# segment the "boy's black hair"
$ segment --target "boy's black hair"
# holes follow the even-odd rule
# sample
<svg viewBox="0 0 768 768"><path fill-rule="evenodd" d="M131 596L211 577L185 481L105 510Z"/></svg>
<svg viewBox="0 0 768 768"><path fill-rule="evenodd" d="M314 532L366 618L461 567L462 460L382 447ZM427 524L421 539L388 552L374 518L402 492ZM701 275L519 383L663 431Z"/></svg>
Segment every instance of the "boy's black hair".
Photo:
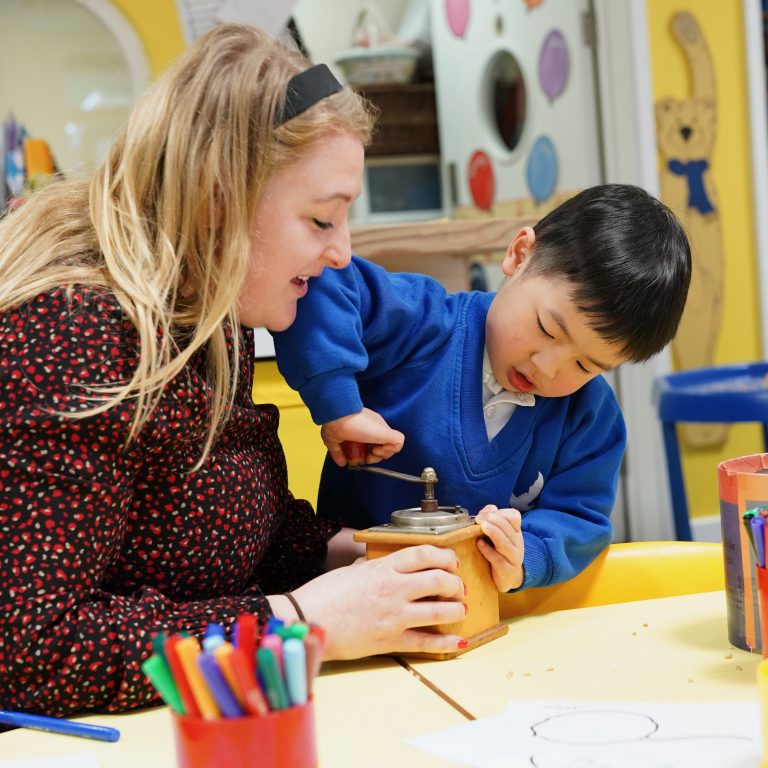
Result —
<svg viewBox="0 0 768 768"><path fill-rule="evenodd" d="M661 350L675 335L685 304L691 276L691 258L688 240L681 223L663 203L636 185L608 184L586 189L556 208L535 225L535 246L526 269L527 276L538 275L568 280L572 287L572 297L577 308L588 316L591 327L605 340L616 345L627 359L636 362L647 360Z"/></svg>

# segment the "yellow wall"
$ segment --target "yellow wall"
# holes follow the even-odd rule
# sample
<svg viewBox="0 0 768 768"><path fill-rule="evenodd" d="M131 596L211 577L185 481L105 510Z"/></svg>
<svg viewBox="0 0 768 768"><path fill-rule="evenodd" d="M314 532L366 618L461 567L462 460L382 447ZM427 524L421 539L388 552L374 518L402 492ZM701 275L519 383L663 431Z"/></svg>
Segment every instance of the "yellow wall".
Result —
<svg viewBox="0 0 768 768"><path fill-rule="evenodd" d="M276 363L272 360L257 361L252 392L254 403L271 403L277 405L280 411L280 419L278 434L285 451L288 470L289 488L295 497L309 500L316 507L318 486L326 451L320 436L320 427L313 423L309 411L301 400L297 392L290 389L279 372Z"/></svg>
<svg viewBox="0 0 768 768"><path fill-rule="evenodd" d="M724 315L716 352L716 364L751 361L761 357L752 199L747 87L742 3L715 0L648 0L647 4L652 65L654 101L664 97L684 98L690 94L688 69L682 51L670 33L669 22L674 13L686 10L696 17L708 44L715 66L717 114L717 134L711 166L717 192L717 201L721 219L725 274ZM683 461L689 506L692 516L717 515L719 511L716 466L722 460L761 451L763 444L759 428L752 425L737 425L731 428L727 442L721 448L709 450L684 450Z"/></svg>
<svg viewBox="0 0 768 768"><path fill-rule="evenodd" d="M152 74L154 77L185 49L185 43L174 0L112 0L113 5L117 7L132 24L136 30L144 45Z"/></svg>

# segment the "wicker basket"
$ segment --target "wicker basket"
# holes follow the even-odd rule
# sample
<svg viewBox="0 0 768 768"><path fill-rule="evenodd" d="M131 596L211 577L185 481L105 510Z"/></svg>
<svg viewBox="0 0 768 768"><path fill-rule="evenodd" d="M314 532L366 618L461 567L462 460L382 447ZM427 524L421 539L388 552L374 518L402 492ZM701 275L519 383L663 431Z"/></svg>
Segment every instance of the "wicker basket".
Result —
<svg viewBox="0 0 768 768"><path fill-rule="evenodd" d="M352 85L362 85L380 83L407 83L412 80L420 54L416 48L397 43L376 6L366 5L361 10L355 23L353 35L353 47L343 51L334 61L342 70L348 83Z"/></svg>

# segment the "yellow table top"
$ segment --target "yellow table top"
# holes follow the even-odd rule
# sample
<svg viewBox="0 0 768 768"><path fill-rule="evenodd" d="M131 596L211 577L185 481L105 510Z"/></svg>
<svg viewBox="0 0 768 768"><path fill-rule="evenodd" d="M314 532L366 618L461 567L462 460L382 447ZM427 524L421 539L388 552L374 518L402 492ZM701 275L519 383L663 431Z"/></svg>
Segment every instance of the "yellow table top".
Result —
<svg viewBox="0 0 768 768"><path fill-rule="evenodd" d="M325 768L344 768L348 766L396 766L400 768L438 768L454 765L403 743L406 738L466 721L462 715L390 658L380 657L352 662L327 663L315 684L315 711L319 764ZM101 768L173 768L175 761L172 727L169 710L165 707L120 715L77 718L82 721L115 727L121 731L121 739L113 744L25 729L17 729L0 735L0 761L87 754L95 756Z"/></svg>
<svg viewBox="0 0 768 768"><path fill-rule="evenodd" d="M721 591L569 610L511 619L508 634L449 662L412 660L410 665L477 718L498 714L510 700L523 698L622 701L757 701L756 667L762 656L732 647L727 638L725 592Z"/></svg>
<svg viewBox="0 0 768 768"><path fill-rule="evenodd" d="M724 592L713 592L580 609L512 619L508 635L450 661L410 661L416 670L472 714L480 718L499 713L512 698L563 698L616 701L756 701L755 668L761 656L732 648L727 639ZM466 722L460 712L390 658L379 658L327 664L316 683L315 704L319 760L322 768L345 768L349 766L423 768L453 765L403 743L406 738ZM173 768L174 760L172 731L167 708L125 715L88 717L86 721L118 727L122 734L120 742L110 744L19 729L0 735L0 760L49 757L82 753L94 754L102 768Z"/></svg>

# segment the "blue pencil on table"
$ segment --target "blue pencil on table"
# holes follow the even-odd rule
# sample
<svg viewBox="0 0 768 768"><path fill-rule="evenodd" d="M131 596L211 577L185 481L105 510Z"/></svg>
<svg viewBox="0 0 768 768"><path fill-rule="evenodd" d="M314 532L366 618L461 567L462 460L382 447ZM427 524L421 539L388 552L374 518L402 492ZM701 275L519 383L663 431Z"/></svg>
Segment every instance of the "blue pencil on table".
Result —
<svg viewBox="0 0 768 768"><path fill-rule="evenodd" d="M120 737L119 730L109 727L89 724L58 718L32 714L0 710L0 724L46 731L60 734L111 742L117 741Z"/></svg>

